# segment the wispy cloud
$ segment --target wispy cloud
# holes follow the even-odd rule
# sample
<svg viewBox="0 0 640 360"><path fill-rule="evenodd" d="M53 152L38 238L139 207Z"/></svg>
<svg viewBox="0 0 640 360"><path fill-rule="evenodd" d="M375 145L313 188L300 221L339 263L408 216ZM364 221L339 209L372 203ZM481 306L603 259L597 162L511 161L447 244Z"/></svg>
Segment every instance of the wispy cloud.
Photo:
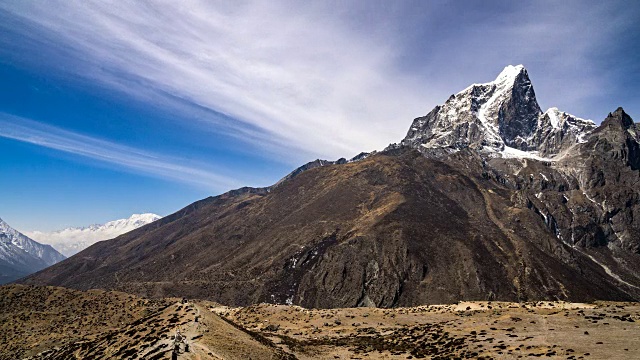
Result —
<svg viewBox="0 0 640 360"><path fill-rule="evenodd" d="M76 155L125 168L138 173L197 186L204 189L220 191L239 186L238 181L232 178L207 169L207 164L193 164L186 160L162 156L138 149L68 131L23 118L0 112L0 137L12 139Z"/></svg>
<svg viewBox="0 0 640 360"><path fill-rule="evenodd" d="M58 60L74 73L89 77L137 96L168 94L192 104L227 115L230 121L220 122L218 118L212 123L218 131L228 131L248 141L258 141L267 148L280 147L331 157L354 155L361 151L383 147L404 134L407 120L424 111L421 99L426 95L413 92L414 80L395 71L393 65L394 52L390 45L351 31L335 19L303 6L272 2L248 3L226 7L219 3L191 1L181 2L81 2L65 1L57 3L16 5L10 10L28 20L32 33L46 32L59 46L65 46L64 54L82 54L66 62ZM51 48L51 44L43 43L41 49Z"/></svg>
<svg viewBox="0 0 640 360"><path fill-rule="evenodd" d="M53 60L39 66L53 66L69 75L83 77L159 106L173 108L215 131L231 135L257 148L298 160L315 156L334 158L383 147L402 138L412 120L470 83L489 81L508 63L522 63L528 66L543 106L555 106L598 120L600 112L592 99L612 80L611 67L598 53L611 48L612 39L631 26L638 7L629 10L628 2L543 1L523 4L496 2L366 2L362 4L347 2L246 1L229 3L205 1L70 1L0 3L1 20L18 22L11 28L25 41L2 44L12 56L22 56L21 61L38 61L40 53Z"/></svg>

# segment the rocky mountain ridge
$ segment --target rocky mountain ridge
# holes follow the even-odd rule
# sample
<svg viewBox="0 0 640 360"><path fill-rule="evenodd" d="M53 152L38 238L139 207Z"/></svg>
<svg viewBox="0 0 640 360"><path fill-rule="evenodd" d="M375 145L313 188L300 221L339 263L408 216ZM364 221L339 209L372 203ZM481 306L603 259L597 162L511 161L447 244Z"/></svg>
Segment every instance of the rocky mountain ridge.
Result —
<svg viewBox="0 0 640 360"><path fill-rule="evenodd" d="M415 119L404 140L382 151L352 161L312 162L297 170L274 186L262 189L245 188L202 200L172 215L111 240L98 243L74 257L25 280L28 284L52 284L86 289L96 287L121 290L149 296L182 296L206 298L228 304L245 305L260 302L299 304L306 307L405 306L473 300L523 301L528 300L640 300L640 152L637 126L621 108L610 114L600 126L554 109L542 113L524 66L509 66L492 83L472 85L426 115Z"/></svg>
<svg viewBox="0 0 640 360"><path fill-rule="evenodd" d="M436 106L429 114L414 120L401 145L421 149L443 149L458 150L468 147L488 153L499 153L506 157L510 155L509 148L533 153L530 155L554 156L575 143L583 141L585 136L596 127L594 121L581 119L553 108L543 113L539 106L527 71L522 65L506 67L493 82L481 84L473 84L457 94L451 96L444 104Z"/></svg>
<svg viewBox="0 0 640 360"><path fill-rule="evenodd" d="M0 218L0 284L12 281L47 267L65 259L65 257L50 246L41 244L33 240L14 229Z"/></svg>

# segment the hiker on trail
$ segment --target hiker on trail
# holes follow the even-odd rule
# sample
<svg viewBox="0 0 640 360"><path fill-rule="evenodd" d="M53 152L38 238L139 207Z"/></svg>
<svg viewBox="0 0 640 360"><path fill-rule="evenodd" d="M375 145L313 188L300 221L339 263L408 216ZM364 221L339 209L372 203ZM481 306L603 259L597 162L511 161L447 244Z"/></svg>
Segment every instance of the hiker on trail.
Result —
<svg viewBox="0 0 640 360"><path fill-rule="evenodd" d="M184 336L181 333L179 328L177 329L176 330L176 335L175 333L173 344L172 359L177 359L177 355L181 353L180 349L181 343L182 343L186 340Z"/></svg>
<svg viewBox="0 0 640 360"><path fill-rule="evenodd" d="M179 347L179 343L174 343L174 348L172 352L172 360L176 360L178 359L178 355L180 351Z"/></svg>

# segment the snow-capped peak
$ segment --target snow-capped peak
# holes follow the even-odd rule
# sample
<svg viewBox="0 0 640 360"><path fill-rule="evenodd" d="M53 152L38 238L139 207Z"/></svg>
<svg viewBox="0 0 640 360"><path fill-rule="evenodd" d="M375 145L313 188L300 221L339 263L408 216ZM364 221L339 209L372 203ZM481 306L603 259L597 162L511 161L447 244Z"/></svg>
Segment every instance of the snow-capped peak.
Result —
<svg viewBox="0 0 640 360"><path fill-rule="evenodd" d="M123 234L155 221L162 217L152 213L144 213L142 214L134 214L128 218L115 220L102 224L95 224L85 227L73 227L51 232L32 231L26 233L33 238L44 243L50 244L67 256L70 256L99 241L111 239Z"/></svg>
<svg viewBox="0 0 640 360"><path fill-rule="evenodd" d="M161 218L160 216L152 213L146 213L142 214L134 214L126 219L121 219L108 222L103 225L98 225L98 227L118 229L127 228L136 228L147 224L157 220Z"/></svg>
<svg viewBox="0 0 640 360"><path fill-rule="evenodd" d="M543 113L538 105L534 91L526 69L523 65L510 65L505 67L493 81L479 84L473 84L462 91L452 96L443 104L438 106L425 116L414 120L402 144L422 150L431 149L458 149L469 147L506 157L516 154L520 157L530 154L531 158L551 158L561 150L578 142L583 142L586 135L596 126L592 121L581 119L552 108Z"/></svg>
<svg viewBox="0 0 640 360"><path fill-rule="evenodd" d="M42 269L59 261L64 260L65 257L50 246L41 244L33 240L16 230L0 219L0 267L3 271L10 269L14 272L13 277L9 278L7 274L0 272L0 283L13 280L14 279Z"/></svg>
<svg viewBox="0 0 640 360"><path fill-rule="evenodd" d="M484 83L474 83L469 86L457 94L462 94L466 92L475 87L485 87L493 85L500 86L509 86L515 83L517 78L520 73L526 73L526 68L521 64L519 65L509 65L504 68L493 81L488 82Z"/></svg>
<svg viewBox="0 0 640 360"><path fill-rule="evenodd" d="M542 154L549 155L557 154L577 143L583 143L592 130L596 128L596 124L591 120L585 120L559 110L558 108L552 107L539 116L536 132L533 137L529 140L529 145L537 150Z"/></svg>
<svg viewBox="0 0 640 360"><path fill-rule="evenodd" d="M0 218L0 233L7 234L9 239L9 236L12 240L17 236L18 232L14 229L9 226L5 221Z"/></svg>
<svg viewBox="0 0 640 360"><path fill-rule="evenodd" d="M519 74L524 71L526 71L525 67L521 64L515 66L511 65L506 66L498 76L495 81L496 82L509 82L513 83L513 82L517 76Z"/></svg>
<svg viewBox="0 0 640 360"><path fill-rule="evenodd" d="M452 147L457 148L469 146L487 148L499 152L506 146L519 147L516 141L518 136L529 137L533 131L538 116L541 112L536 100L534 91L525 68L521 65L510 66L504 68L495 80L485 83L471 85L459 93L450 97L444 104L437 107L426 116L415 120L403 142L415 147L432 148Z"/></svg>
<svg viewBox="0 0 640 360"><path fill-rule="evenodd" d="M548 116L550 123L554 129L558 129L563 127L566 123L569 126L585 125L586 126L595 126L595 121L587 119L583 119L559 110L557 107L552 107L543 113L543 116Z"/></svg>

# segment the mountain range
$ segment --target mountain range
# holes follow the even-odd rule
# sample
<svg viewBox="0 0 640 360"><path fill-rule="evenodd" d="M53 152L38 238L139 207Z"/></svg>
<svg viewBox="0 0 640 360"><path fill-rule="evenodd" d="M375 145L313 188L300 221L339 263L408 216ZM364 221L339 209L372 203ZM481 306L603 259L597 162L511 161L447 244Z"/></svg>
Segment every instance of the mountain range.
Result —
<svg viewBox="0 0 640 360"><path fill-rule="evenodd" d="M65 259L65 257L50 246L41 244L33 240L9 226L9 225L0 218L0 284L7 283L42 269Z"/></svg>
<svg viewBox="0 0 640 360"><path fill-rule="evenodd" d="M640 300L640 129L620 107L599 125L553 108L542 112L526 69L522 66L507 66L494 81L469 86L412 123L405 138L381 151L336 161L317 160L299 168L269 188L243 188L200 200L173 214L108 241L98 242L74 256L21 281L28 284L65 286L81 289L104 288L151 296L174 296L202 298L238 306L262 302L294 304L306 307L405 306L473 300L525 301L530 300Z"/></svg>
<svg viewBox="0 0 640 360"><path fill-rule="evenodd" d="M50 232L35 231L25 232L26 235L42 243L51 245L57 250L66 256L69 257L99 241L111 239L142 226L148 224L161 218L161 216L150 213L134 214L128 218L111 221L104 224L95 224L85 227L72 227Z"/></svg>

